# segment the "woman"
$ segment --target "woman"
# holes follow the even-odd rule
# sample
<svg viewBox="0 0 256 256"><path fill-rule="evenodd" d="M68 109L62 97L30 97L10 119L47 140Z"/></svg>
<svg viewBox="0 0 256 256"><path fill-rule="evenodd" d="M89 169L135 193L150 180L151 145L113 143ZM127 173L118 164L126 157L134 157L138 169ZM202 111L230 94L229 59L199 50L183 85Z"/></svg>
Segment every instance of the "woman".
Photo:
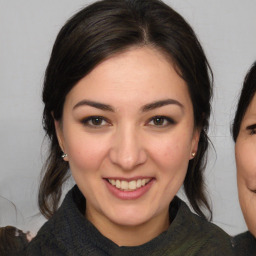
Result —
<svg viewBox="0 0 256 256"><path fill-rule="evenodd" d="M208 144L207 133L212 91L211 72L205 55L192 29L181 16L162 2L157 0L104 0L95 3L82 10L71 18L64 26L57 37L46 72L43 91L44 111L43 121L45 130L50 140L50 151L39 193L39 205L42 213L50 219L41 229L27 248L27 255L233 255L229 237L220 229L206 220L204 209L211 211L204 192L203 170L205 163L204 159ZM62 187L69 175L69 169L77 185L67 195L59 209ZM193 209L198 215L192 213L183 201L175 196L182 185Z"/></svg>
<svg viewBox="0 0 256 256"><path fill-rule="evenodd" d="M238 247L238 255L256 255L256 241L254 237L256 237L256 220L255 216L256 206L256 182L255 178L256 172L255 150L256 142L256 98L255 94L256 90L256 62L255 62L246 76L241 93L233 125L233 138L235 142L235 150L237 170L237 178L239 195L239 199L242 211L249 230L250 232L243 233L235 238L235 242Z"/></svg>

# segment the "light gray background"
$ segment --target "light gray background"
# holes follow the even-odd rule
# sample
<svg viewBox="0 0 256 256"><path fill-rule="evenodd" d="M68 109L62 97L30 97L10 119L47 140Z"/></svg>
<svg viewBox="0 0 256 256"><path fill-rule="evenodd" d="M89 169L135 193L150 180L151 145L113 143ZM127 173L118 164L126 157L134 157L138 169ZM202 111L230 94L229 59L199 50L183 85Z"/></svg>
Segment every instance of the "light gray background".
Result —
<svg viewBox="0 0 256 256"><path fill-rule="evenodd" d="M43 144L43 133L41 125L42 108L41 99L41 93L44 71L48 61L52 46L58 31L67 19L83 6L94 1L76 0L0 0L0 161L1 165L0 174L0 201L0 225L12 224L34 232L40 227L44 220L38 214L36 200L40 170L42 165L44 152L46 148ZM192 0L166 0L166 2L183 15L195 30L204 48L215 75L215 92L213 106L213 114L211 122L210 137L215 147L216 155L212 150L209 155L209 162L206 173L208 189L213 208L213 221L229 233L236 234L246 229L238 202L235 171L234 148L230 133L230 124L233 117L239 90L246 72L256 58L256 0L250 0ZM15 203L16 209L8 200Z"/></svg>

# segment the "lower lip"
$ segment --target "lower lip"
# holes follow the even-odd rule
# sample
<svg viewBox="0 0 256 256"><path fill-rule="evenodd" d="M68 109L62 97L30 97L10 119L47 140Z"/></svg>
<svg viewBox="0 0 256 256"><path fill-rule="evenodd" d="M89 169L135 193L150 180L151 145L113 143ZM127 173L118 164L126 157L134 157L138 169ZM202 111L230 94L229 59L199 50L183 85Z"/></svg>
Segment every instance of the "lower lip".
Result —
<svg viewBox="0 0 256 256"><path fill-rule="evenodd" d="M133 191L123 191L110 184L107 180L104 179L105 183L106 183L107 187L112 194L116 197L123 200L134 200L139 198L143 196L151 187L153 185L154 179L150 180L146 185Z"/></svg>

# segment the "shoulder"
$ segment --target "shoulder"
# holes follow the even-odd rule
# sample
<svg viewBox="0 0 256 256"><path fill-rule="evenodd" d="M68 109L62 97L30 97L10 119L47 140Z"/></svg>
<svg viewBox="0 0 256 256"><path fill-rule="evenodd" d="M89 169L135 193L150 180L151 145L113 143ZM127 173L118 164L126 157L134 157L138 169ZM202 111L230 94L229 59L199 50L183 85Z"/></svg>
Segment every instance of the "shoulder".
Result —
<svg viewBox="0 0 256 256"><path fill-rule="evenodd" d="M230 242L230 236L218 226L211 222L203 218L192 212L186 203L177 197L175 198L176 202L176 205L178 205L178 209L177 214L175 220L176 218L178 222L181 222L189 228L192 233L200 235L205 237L214 237L217 239L227 238Z"/></svg>
<svg viewBox="0 0 256 256"><path fill-rule="evenodd" d="M236 255L243 256L256 256L256 240L254 236L248 231L243 233L242 233L232 238L232 242L233 242Z"/></svg>
<svg viewBox="0 0 256 256"><path fill-rule="evenodd" d="M36 236L29 244L27 248L27 255L45 255L49 256L54 255L54 256L61 255L72 255L72 251L75 249L76 240L80 241L82 231L85 237L86 223L87 223L84 217L79 210L76 204L76 200L80 200L85 199L79 194L76 186L67 193L62 204L55 214L43 225ZM83 204L79 201L78 204L82 205ZM78 193L80 197L76 196ZM86 238L88 235L86 233Z"/></svg>
<svg viewBox="0 0 256 256"><path fill-rule="evenodd" d="M71 237L70 236L69 227L62 212L63 211L57 211L57 213L43 225L36 235L29 244L26 249L26 256L32 256L36 255L39 256L43 255L52 256L58 256L67 255L67 252L70 248L70 244L72 239L67 239Z"/></svg>
<svg viewBox="0 0 256 256"><path fill-rule="evenodd" d="M41 227L36 236L32 240L29 244L26 250L27 255L48 255L46 256L55 255L63 255L63 251L66 246L61 240L62 236L67 236L70 234L69 227L67 219L68 218L67 214L67 209L70 210L69 208L74 208L69 206L72 204L72 189L66 196L61 206L55 214Z"/></svg>
<svg viewBox="0 0 256 256"><path fill-rule="evenodd" d="M176 225L176 229L182 230L183 233L187 234L187 241L190 241L191 245L195 250L195 255L227 255L225 256L233 255L233 251L232 247L231 238L226 232L216 225L192 212L186 204L180 198L175 197L177 207L178 205L178 210L174 222L170 225Z"/></svg>
<svg viewBox="0 0 256 256"><path fill-rule="evenodd" d="M37 256L44 255L56 255L54 254L50 254L50 252L47 252L47 254L44 253L45 250L49 251L50 247L54 246L55 240L54 242L55 239L53 229L54 231L54 221L55 220L51 219L45 223L38 232L36 236L32 240L29 244L26 249L26 255L39 255Z"/></svg>

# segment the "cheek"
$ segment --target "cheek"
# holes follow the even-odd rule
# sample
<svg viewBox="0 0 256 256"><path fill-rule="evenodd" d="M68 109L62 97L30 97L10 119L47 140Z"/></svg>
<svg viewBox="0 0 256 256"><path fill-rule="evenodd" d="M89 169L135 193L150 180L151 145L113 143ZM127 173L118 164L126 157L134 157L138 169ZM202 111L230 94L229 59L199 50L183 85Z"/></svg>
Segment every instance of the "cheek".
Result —
<svg viewBox="0 0 256 256"><path fill-rule="evenodd" d="M185 136L177 134L173 136L168 136L164 139L158 141L154 141L154 143L151 148L152 148L152 152L151 154L153 159L155 159L160 166L168 168L183 169L187 170L187 165L189 160L190 154L190 150L191 140L189 139L187 133Z"/></svg>
<svg viewBox="0 0 256 256"><path fill-rule="evenodd" d="M256 220L255 216L256 208L256 194L250 191L244 184L240 183L238 187L239 189L239 199L242 211L247 225L250 231L255 235L256 235Z"/></svg>
<svg viewBox="0 0 256 256"><path fill-rule="evenodd" d="M101 164L106 154L107 150L107 143L99 139L100 138L95 139L95 136L81 136L80 139L78 135L75 139L72 135L72 140L68 141L68 147L67 151L69 159L70 166L72 171L80 170L84 172L97 169Z"/></svg>
<svg viewBox="0 0 256 256"><path fill-rule="evenodd" d="M239 199L242 211L248 227L251 232L256 236L256 220L255 216L256 208L256 194L250 190L256 190L256 160L255 153L256 153L254 144L249 141L238 141L236 144L236 154L237 174L237 178L239 195Z"/></svg>
<svg viewBox="0 0 256 256"><path fill-rule="evenodd" d="M243 185L247 187L250 189L256 189L256 151L255 146L249 143L238 143L236 146L236 159L237 169L238 183L245 184Z"/></svg>

